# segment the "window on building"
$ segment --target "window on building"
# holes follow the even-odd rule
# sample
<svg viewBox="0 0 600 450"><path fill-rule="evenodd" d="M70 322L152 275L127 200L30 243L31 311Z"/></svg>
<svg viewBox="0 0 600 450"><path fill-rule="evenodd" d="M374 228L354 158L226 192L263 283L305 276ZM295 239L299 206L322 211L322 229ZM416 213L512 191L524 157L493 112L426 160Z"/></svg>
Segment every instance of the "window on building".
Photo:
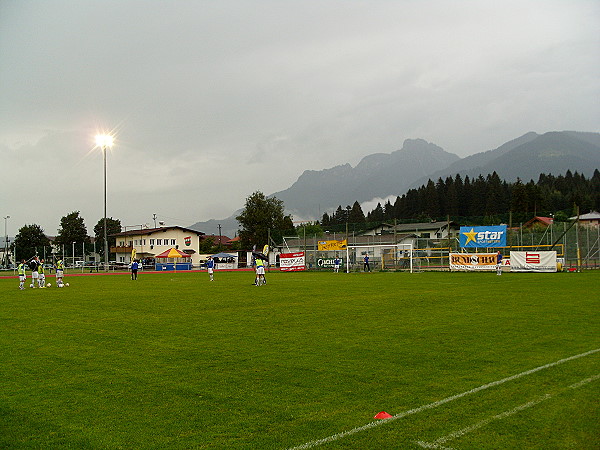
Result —
<svg viewBox="0 0 600 450"><path fill-rule="evenodd" d="M155 245L155 239L150 239L150 245Z"/></svg>
<svg viewBox="0 0 600 450"><path fill-rule="evenodd" d="M162 245L162 239L157 239L157 245Z"/></svg>
<svg viewBox="0 0 600 450"><path fill-rule="evenodd" d="M171 241L171 245L176 245L176 239L172 239Z"/></svg>

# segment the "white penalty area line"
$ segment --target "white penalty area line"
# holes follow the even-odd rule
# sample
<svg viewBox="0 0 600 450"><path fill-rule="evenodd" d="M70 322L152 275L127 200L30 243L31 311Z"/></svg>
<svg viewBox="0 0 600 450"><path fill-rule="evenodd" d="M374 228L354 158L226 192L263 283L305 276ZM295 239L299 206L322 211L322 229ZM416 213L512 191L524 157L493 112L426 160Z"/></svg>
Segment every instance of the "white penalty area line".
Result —
<svg viewBox="0 0 600 450"><path fill-rule="evenodd" d="M545 369L560 365L573 360L591 355L600 352L600 348L569 357L544 365L486 384L480 386L465 392L448 397L438 401L423 405L419 407L401 412L389 418L369 423L365 425L320 439L311 441L306 443L289 449L290 450L302 450L312 448L338 440L388 423L426 410L435 408L450 402L467 396L508 382L537 372Z"/></svg>
<svg viewBox="0 0 600 450"><path fill-rule="evenodd" d="M442 449L451 450L451 448L443 446L443 444L477 430L496 420L501 420L511 416L519 412L537 405L544 401L554 397L550 394L546 394L536 399L516 407L508 411L506 411L483 420L475 424L444 436L432 442L418 441L414 442L423 448L432 449ZM600 374L584 379L577 383L570 385L567 389L576 389L595 380L600 379ZM566 389L562 389L559 394L565 391Z"/></svg>

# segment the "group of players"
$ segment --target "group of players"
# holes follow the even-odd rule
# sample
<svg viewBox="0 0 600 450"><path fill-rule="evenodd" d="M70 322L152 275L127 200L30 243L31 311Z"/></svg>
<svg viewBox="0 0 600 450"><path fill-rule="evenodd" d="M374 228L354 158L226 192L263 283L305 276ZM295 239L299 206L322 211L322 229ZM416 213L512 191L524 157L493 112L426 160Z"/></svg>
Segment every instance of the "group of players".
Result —
<svg viewBox="0 0 600 450"><path fill-rule="evenodd" d="M26 261L24 258L18 266L19 286L20 291L25 289L27 274L27 269L31 270L31 275L32 281L29 288L42 288L51 287L51 284L46 285L44 259L35 256ZM266 284L265 271L265 267L268 259L264 253L253 251L253 263L256 275L254 285L261 286ZM53 266L55 270L56 282L57 287L61 287L68 286L68 283L64 283L63 279L64 275L64 264L62 259L58 259ZM210 280L214 281L214 271L215 263L211 256L209 257L206 265L208 270ZM132 280L137 279L137 260L132 266ZM268 252L268 246L265 246L264 251Z"/></svg>
<svg viewBox="0 0 600 450"><path fill-rule="evenodd" d="M269 250L266 244L262 252L258 252L253 249L252 256L253 261L252 265L255 271L255 279L253 284L256 286L262 286L267 284L265 276L265 267L268 263L268 259L267 255ZM215 260L209 255L206 265L207 271L209 275L210 281L214 281Z"/></svg>
<svg viewBox="0 0 600 450"><path fill-rule="evenodd" d="M253 252L253 265L255 272L255 277L254 286L261 286L266 285L265 270L265 266L267 263L267 257L261 253ZM214 281L214 276L215 262L213 258L209 255L206 265L207 271L209 275L210 281Z"/></svg>
<svg viewBox="0 0 600 450"><path fill-rule="evenodd" d="M24 291L27 277L27 269L31 270L31 275L32 281L29 288L43 288L50 287L51 284L46 285L46 281L44 259L37 256L35 256L26 261L24 258L18 266L17 270L19 278L19 289ZM55 270L56 282L57 287L69 286L63 282L64 272L64 264L62 259L58 259L53 266Z"/></svg>

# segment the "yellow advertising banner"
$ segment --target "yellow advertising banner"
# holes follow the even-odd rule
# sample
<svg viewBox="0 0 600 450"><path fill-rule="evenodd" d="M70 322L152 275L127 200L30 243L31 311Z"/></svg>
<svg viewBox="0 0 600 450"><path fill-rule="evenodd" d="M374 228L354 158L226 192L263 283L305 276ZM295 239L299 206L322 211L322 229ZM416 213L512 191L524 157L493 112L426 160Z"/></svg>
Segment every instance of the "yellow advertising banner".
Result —
<svg viewBox="0 0 600 450"><path fill-rule="evenodd" d="M345 239L343 240L336 240L318 241L318 251L326 251L341 250L345 250L347 246L347 240Z"/></svg>

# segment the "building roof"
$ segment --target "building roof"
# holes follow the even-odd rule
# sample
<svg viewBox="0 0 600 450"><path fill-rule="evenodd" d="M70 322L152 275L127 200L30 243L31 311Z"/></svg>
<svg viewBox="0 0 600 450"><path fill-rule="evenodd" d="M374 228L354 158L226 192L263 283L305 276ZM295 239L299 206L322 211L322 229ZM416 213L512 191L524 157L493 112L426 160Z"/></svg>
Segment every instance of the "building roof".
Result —
<svg viewBox="0 0 600 450"><path fill-rule="evenodd" d="M379 229L386 232L393 232L395 228L397 232L410 232L418 230L421 231L433 230L437 230L445 228L450 224L450 227L459 228L459 224L453 221L448 222L444 221L435 221L431 222L409 223L395 224L383 223L377 226L368 228L367 231Z"/></svg>
<svg viewBox="0 0 600 450"><path fill-rule="evenodd" d="M202 240L212 240L213 244L216 245L230 245L231 243L231 239L227 236L223 235L219 236L217 235L204 235Z"/></svg>
<svg viewBox="0 0 600 450"><path fill-rule="evenodd" d="M448 222L446 221L435 221L433 222L409 223L402 224L398 224L394 227L393 225L391 229L395 228L397 232L398 231L429 230L436 230L446 228L448 224L452 227L459 228L459 224L453 221Z"/></svg>
<svg viewBox="0 0 600 450"><path fill-rule="evenodd" d="M589 212L591 213L584 214L579 216L579 220L600 220L600 212L594 211ZM578 216L573 216L575 217L570 217L569 220L576 220Z"/></svg>
<svg viewBox="0 0 600 450"><path fill-rule="evenodd" d="M165 232L169 230L176 229L195 234L199 236L204 236L205 233L187 228L179 226L164 226L166 227L153 228L137 229L127 230L126 232L122 232L109 235L112 236L134 236L147 235L160 232L161 231Z"/></svg>
<svg viewBox="0 0 600 450"><path fill-rule="evenodd" d="M554 219L550 217L534 216L533 218L523 224L523 227L527 228L532 226L536 224L541 224L545 226L549 226L553 224L554 220Z"/></svg>

